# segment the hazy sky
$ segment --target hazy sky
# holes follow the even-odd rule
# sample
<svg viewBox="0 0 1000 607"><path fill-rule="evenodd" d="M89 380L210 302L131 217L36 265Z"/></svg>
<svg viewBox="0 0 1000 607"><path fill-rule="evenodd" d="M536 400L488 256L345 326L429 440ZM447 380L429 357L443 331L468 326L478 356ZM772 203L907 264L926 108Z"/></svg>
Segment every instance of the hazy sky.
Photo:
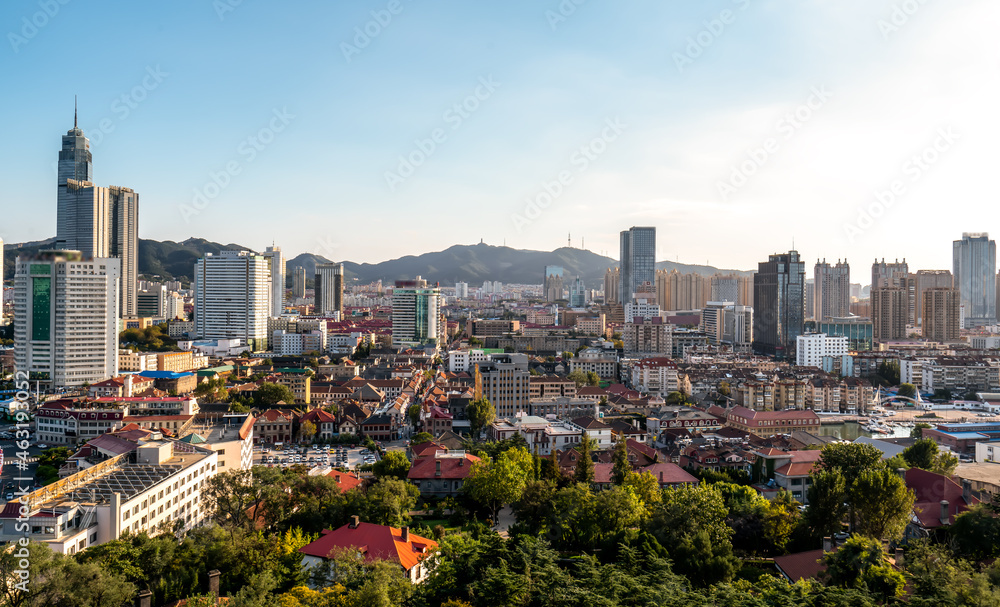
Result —
<svg viewBox="0 0 1000 607"><path fill-rule="evenodd" d="M794 244L811 266L817 257L850 259L855 282L865 282L874 257L906 257L913 269L951 269L951 241L966 231L999 232L995 184L1000 129L1000 4L993 0L756 0L690 1L529 0L497 2L186 0L159 2L58 0L10 1L0 4L1 112L7 117L0 157L5 183L0 237L9 243L51 237L55 231L55 164L61 136L72 126L73 94L80 95L80 126L91 139L97 184L130 186L141 193L140 237L179 240L192 236L262 248L273 240L292 255L311 251L336 260L375 261L478 242L547 250L572 243L617 258L618 232L635 224L658 227L658 258L744 269Z"/></svg>

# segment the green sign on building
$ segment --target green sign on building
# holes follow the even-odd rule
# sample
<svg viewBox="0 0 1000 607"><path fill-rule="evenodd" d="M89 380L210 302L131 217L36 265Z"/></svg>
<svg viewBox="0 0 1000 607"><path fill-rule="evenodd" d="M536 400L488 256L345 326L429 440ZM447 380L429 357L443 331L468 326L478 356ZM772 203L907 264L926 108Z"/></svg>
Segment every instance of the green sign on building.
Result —
<svg viewBox="0 0 1000 607"><path fill-rule="evenodd" d="M31 340L36 341L51 341L51 325L52 277L33 276L32 281L32 333ZM31 274L35 274L35 265L31 265ZM43 269L50 266L40 265Z"/></svg>

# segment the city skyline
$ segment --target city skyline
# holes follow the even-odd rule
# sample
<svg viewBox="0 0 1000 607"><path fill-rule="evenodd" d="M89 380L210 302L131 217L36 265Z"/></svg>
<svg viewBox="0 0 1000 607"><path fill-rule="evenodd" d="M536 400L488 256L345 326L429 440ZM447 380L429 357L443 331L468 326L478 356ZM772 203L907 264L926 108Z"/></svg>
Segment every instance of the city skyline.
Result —
<svg viewBox="0 0 1000 607"><path fill-rule="evenodd" d="M421 249L440 250L458 241L552 251L572 233L572 243L615 258L617 232L635 224L658 228L657 258L748 271L769 254L795 247L804 259L844 257L867 264L869 259L906 257L914 269L949 269L947 242L966 232L999 232L999 228L938 212L943 201L977 199L989 184L989 158L1000 123L992 110L999 89L987 75L998 44L987 25L999 9L987 2L930 3L904 15L892 1L780 7L741 1L668 8L647 2L611 7L585 2L563 16L559 4L511 3L502 12L486 7L401 5L394 14L383 3L330 7L311 2L301 8L313 16L301 29L274 30L295 11L282 7L181 2L169 12L123 4L114 9L62 4L44 27L20 31L37 6L3 6L0 13L9 31L5 72L13 81L51 74L31 92L5 95L0 107L18 118L0 159L13 173L11 215L0 236L10 243L52 238L55 222L37 220L39 208L54 210L52 143L70 127L72 96L80 94L80 127L93 143L97 183L127 184L144 194L142 238L181 240L192 236L262 248L272 242L283 244L289 258L308 251L335 260L373 262L424 252L413 247L449 213L475 223L476 231ZM73 31L101 27L129 28L138 38L127 55L108 40L94 39L85 80L65 58ZM380 226L400 236L375 249L359 235L335 230L337 223L366 221L375 207ZM428 156L410 177L401 175L399 156ZM745 226L767 224L767 238L745 238ZM545 201L555 199L533 219L526 200ZM241 44L268 34L282 47ZM857 209L881 206L881 217L859 218ZM181 47L166 42L183 30L192 44ZM281 221L259 220L272 211Z"/></svg>

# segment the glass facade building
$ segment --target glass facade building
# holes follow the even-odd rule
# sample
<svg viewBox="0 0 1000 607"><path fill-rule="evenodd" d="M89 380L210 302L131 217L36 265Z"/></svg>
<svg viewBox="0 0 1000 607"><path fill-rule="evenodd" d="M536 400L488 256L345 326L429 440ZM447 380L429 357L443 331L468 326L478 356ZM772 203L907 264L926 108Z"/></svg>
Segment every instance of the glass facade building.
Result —
<svg viewBox="0 0 1000 607"><path fill-rule="evenodd" d="M770 355L780 359L789 359L793 357L798 336L804 331L805 266L796 250L785 254L770 255L768 261L759 263L758 272L754 276L754 303L753 348L756 353Z"/></svg>
<svg viewBox="0 0 1000 607"><path fill-rule="evenodd" d="M989 239L988 233L963 233L962 239L953 242L953 267L954 285L961 293L961 303L964 307L965 328L989 325L996 321L996 248L995 241Z"/></svg>
<svg viewBox="0 0 1000 607"><path fill-rule="evenodd" d="M656 276L655 263L656 241L656 232L655 227L633 227L626 231L622 231L620 235L620 283L619 296L623 302L631 302L635 293L645 290L652 290L655 284ZM639 288L648 284L643 290Z"/></svg>

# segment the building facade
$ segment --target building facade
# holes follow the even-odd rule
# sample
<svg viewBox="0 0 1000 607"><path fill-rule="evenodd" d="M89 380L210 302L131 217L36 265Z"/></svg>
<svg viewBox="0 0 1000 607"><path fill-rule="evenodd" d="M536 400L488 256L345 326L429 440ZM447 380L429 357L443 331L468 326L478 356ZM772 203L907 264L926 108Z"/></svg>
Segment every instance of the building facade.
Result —
<svg viewBox="0 0 1000 607"><path fill-rule="evenodd" d="M842 263L838 258L837 265L830 265L825 259L821 262L817 260L814 270L814 305L812 311L812 316L816 321L820 322L832 317L843 317L849 315L850 295L850 267L845 259Z"/></svg>
<svg viewBox="0 0 1000 607"><path fill-rule="evenodd" d="M314 289L315 293L315 308L314 313L318 315L343 314L343 289L344 267L340 262L334 264L317 264L316 269Z"/></svg>
<svg viewBox="0 0 1000 607"><path fill-rule="evenodd" d="M619 293L623 302L628 303L636 292L640 292L643 285L655 285L656 276L655 263L656 241L656 232L655 227L633 227L626 231L622 231L620 235L620 280Z"/></svg>
<svg viewBox="0 0 1000 607"><path fill-rule="evenodd" d="M955 286L960 290L962 303L965 309L965 328L990 325L996 323L996 242L990 239L988 233L963 233L961 240L953 241L953 272Z"/></svg>
<svg viewBox="0 0 1000 607"><path fill-rule="evenodd" d="M195 333L201 339L243 339L253 351L265 350L268 346L268 319L272 310L271 294L272 288L268 258L248 251L223 251L216 255L208 253L196 262L194 283L195 299Z"/></svg>
<svg viewBox="0 0 1000 607"><path fill-rule="evenodd" d="M805 270L798 252L793 250L786 254L771 254L768 261L759 263L758 272L754 276L754 316L753 345L754 351L781 359L793 357L797 337L802 334L804 327L804 302Z"/></svg>

